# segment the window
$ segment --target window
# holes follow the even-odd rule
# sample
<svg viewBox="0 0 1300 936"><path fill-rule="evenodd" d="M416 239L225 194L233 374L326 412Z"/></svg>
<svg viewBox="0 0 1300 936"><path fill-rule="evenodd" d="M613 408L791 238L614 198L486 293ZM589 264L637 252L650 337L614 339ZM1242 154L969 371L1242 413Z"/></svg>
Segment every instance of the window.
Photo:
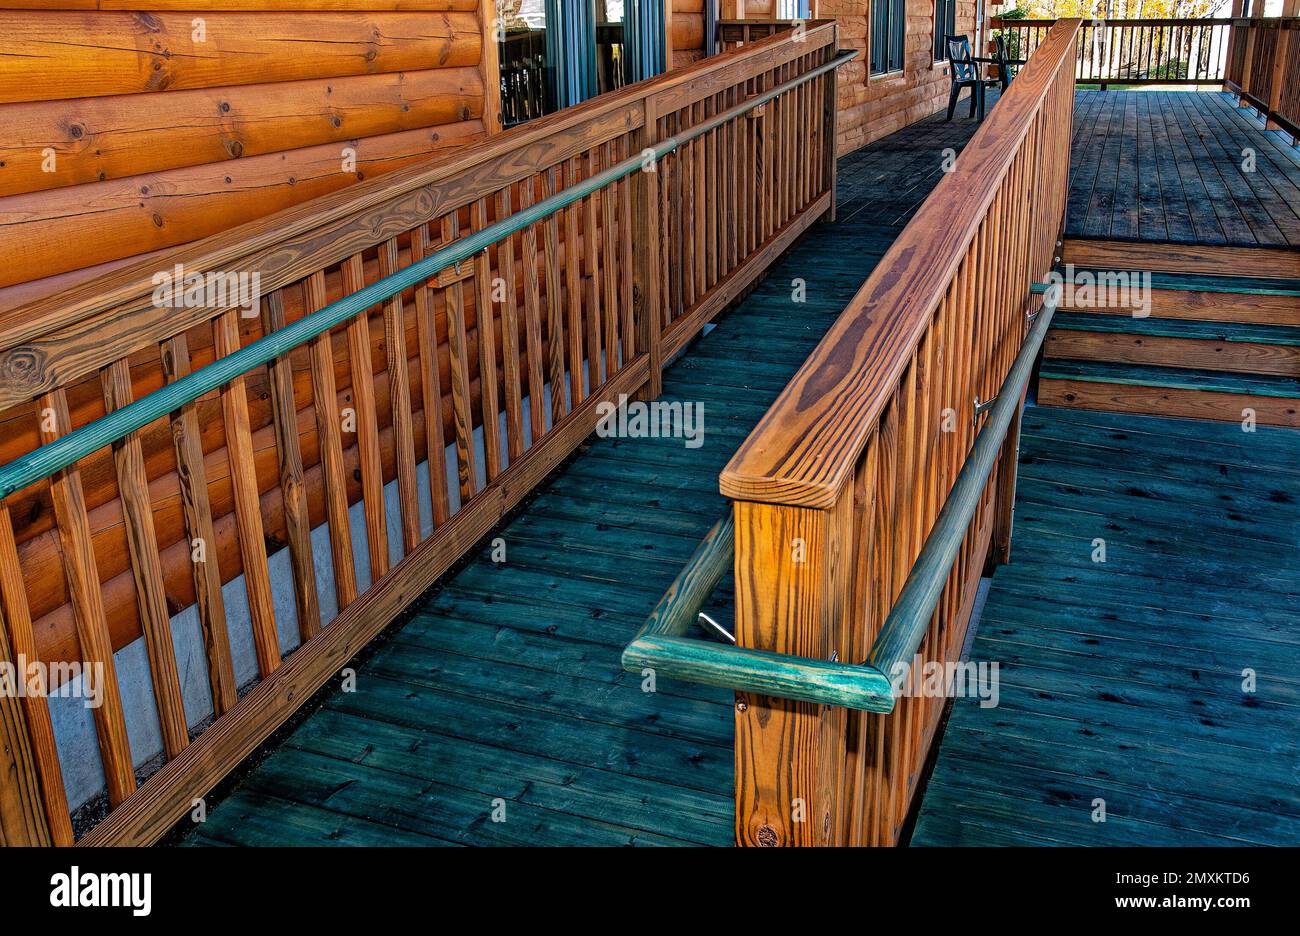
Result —
<svg viewBox="0 0 1300 936"><path fill-rule="evenodd" d="M906 17L905 0L872 0L871 13L871 74L875 75L902 70L903 65Z"/></svg>
<svg viewBox="0 0 1300 936"><path fill-rule="evenodd" d="M955 19L956 5L954 0L935 0L934 29L934 59L938 61L946 59L947 55L945 43L945 37L955 35L956 28Z"/></svg>

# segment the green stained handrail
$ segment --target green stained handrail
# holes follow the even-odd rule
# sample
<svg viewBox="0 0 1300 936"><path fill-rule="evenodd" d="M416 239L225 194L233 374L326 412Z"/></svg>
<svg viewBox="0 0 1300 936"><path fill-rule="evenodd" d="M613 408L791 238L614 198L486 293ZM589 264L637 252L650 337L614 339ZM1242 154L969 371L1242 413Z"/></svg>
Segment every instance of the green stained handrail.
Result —
<svg viewBox="0 0 1300 936"><path fill-rule="evenodd" d="M847 50L817 67L621 161L588 178L461 239L408 266L334 302L107 415L85 425L0 467L0 499L43 479L250 371L279 357L353 317L543 219L666 156L684 144L855 58L857 50Z"/></svg>
<svg viewBox="0 0 1300 936"><path fill-rule="evenodd" d="M1035 284L1031 291L1046 297L1009 371L917 559L874 643L866 664L824 661L719 644L683 636L711 592L715 589L732 558L735 531L728 521L719 521L697 549L644 626L622 654L623 668L637 673L648 667L658 675L766 695L882 713L892 712L895 702L893 681L900 677L899 664L908 664L920 646L1005 439L1055 311L1058 294L1046 285Z"/></svg>

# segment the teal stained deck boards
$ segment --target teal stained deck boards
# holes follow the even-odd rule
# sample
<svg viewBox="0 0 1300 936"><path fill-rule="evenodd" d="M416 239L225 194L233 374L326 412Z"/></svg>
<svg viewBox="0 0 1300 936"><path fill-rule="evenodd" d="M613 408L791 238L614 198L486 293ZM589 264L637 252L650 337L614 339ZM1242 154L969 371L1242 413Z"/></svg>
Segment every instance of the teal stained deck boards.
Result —
<svg viewBox="0 0 1300 936"><path fill-rule="evenodd" d="M1080 91L1076 92L1066 236L1076 238L1241 246L1300 246L1300 154L1281 131L1266 131L1261 120L1238 107L1231 94L1184 91ZM1246 171L1245 150L1254 152L1253 171Z"/></svg>
<svg viewBox="0 0 1300 936"><path fill-rule="evenodd" d="M1245 434L1238 425L1038 407L1025 414L1012 562L996 572L973 646L972 660L1000 663L1000 705L981 709L976 699L956 701L912 838L913 845L1054 844L1103 845L1279 845L1300 843L1300 500L1300 431L1262 428ZM1256 692L1243 692L1244 670L1255 672ZM1096 539L1105 540L1105 563L1094 562ZM1104 800L1106 821L1095 822L1096 800Z"/></svg>
<svg viewBox="0 0 1300 936"><path fill-rule="evenodd" d="M960 147L975 130L974 121L929 119L841 160L839 223L818 225L774 267L760 287L665 373L664 398L704 405L704 445L688 449L681 439L597 439L557 474L502 532L508 561L495 565L486 545L358 669L356 692L333 694L222 802L187 840L188 844L727 845L733 840L732 692L661 680L653 697L642 692L639 676L621 670L620 654L725 506L717 485L721 468L853 295L940 175L944 147ZM909 174L906 190L877 181L877 173L892 164ZM725 622L731 617L729 583L722 584L710 610ZM806 280L807 302L792 304L792 279Z"/></svg>

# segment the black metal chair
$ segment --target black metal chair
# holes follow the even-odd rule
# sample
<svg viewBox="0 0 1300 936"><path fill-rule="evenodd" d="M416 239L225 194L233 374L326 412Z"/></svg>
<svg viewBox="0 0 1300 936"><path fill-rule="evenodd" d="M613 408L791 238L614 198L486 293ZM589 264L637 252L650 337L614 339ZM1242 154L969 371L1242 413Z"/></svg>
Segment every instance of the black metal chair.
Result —
<svg viewBox="0 0 1300 936"><path fill-rule="evenodd" d="M946 120L951 121L960 92L965 88L971 88L971 101L970 116L975 117L977 108L981 122L985 114L985 86L990 85L1006 86L1001 78L987 78L983 76L982 65L995 63L993 59L974 57L971 50L970 41L967 36L945 36L945 46L950 67L951 88Z"/></svg>

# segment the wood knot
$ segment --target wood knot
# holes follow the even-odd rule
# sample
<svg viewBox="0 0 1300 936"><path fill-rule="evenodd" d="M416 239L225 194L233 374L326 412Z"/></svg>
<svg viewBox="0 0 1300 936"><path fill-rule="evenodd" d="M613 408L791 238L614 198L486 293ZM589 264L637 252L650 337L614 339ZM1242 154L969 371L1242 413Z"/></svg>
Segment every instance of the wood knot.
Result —
<svg viewBox="0 0 1300 936"><path fill-rule="evenodd" d="M21 388L35 388L41 386L45 378L46 352L32 347L17 347L12 349L0 359L0 382Z"/></svg>
<svg viewBox="0 0 1300 936"><path fill-rule="evenodd" d="M757 845L764 847L776 847L779 843L779 836L776 830L769 825L764 824L757 829L756 836Z"/></svg>

